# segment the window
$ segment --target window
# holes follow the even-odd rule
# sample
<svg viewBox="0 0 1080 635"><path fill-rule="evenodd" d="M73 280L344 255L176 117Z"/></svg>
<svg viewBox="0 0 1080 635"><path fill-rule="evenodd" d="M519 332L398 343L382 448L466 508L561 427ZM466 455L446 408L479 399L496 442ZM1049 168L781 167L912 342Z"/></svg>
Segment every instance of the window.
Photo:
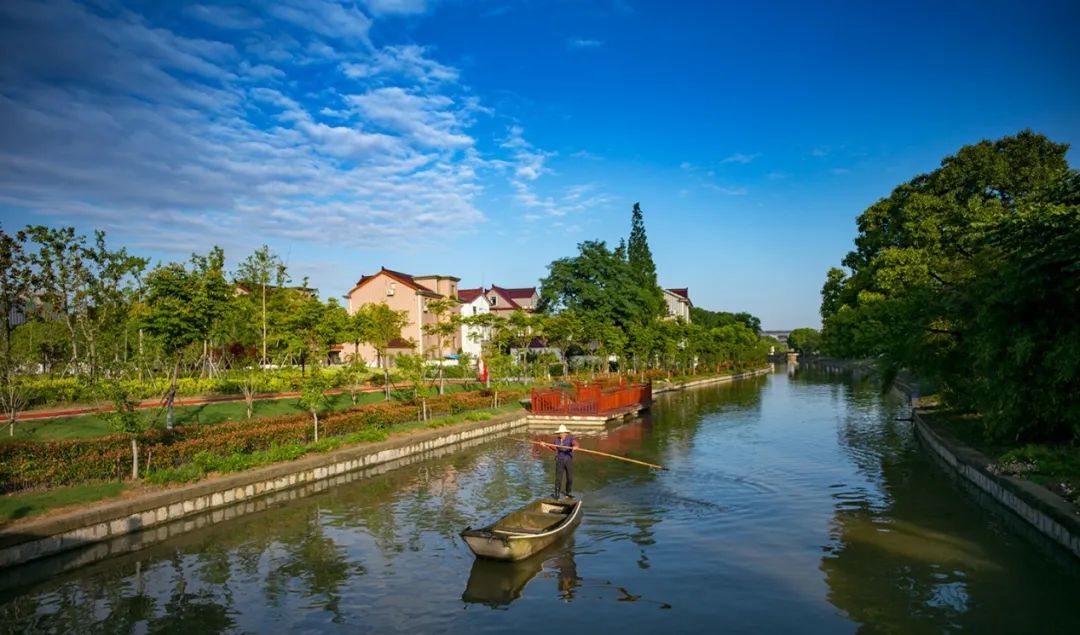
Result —
<svg viewBox="0 0 1080 635"><path fill-rule="evenodd" d="M489 299L492 306L495 306L497 303L497 296L492 295Z"/></svg>
<svg viewBox="0 0 1080 635"><path fill-rule="evenodd" d="M472 313L473 315L477 315L479 313L478 308L479 307L473 306L472 309Z"/></svg>
<svg viewBox="0 0 1080 635"><path fill-rule="evenodd" d="M396 283L391 282L387 287L386 290L386 295L388 296L392 296L395 294L396 288Z"/></svg>

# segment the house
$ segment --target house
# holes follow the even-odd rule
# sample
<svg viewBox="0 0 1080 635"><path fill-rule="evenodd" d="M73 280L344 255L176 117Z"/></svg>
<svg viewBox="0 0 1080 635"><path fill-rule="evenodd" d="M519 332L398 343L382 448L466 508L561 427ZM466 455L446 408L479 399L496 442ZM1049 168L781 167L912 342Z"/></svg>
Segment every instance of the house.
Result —
<svg viewBox="0 0 1080 635"><path fill-rule="evenodd" d="M667 305L667 315L665 319L670 319L675 320L681 318L687 323L691 322L690 310L693 306L688 294L688 288L673 288L671 289L663 289L663 295Z"/></svg>
<svg viewBox="0 0 1080 635"><path fill-rule="evenodd" d="M460 303L460 315L464 318L489 314L491 306L484 289L480 287L471 289L458 289L458 296ZM490 338L490 329L476 326L463 325L460 334L462 352L470 355L477 360L482 354L482 342Z"/></svg>
<svg viewBox="0 0 1080 635"><path fill-rule="evenodd" d="M536 287L518 288L505 288L494 285L489 289L483 292L490 305L490 311L498 315L506 315L520 309L528 313L532 313L538 304L539 298Z"/></svg>
<svg viewBox="0 0 1080 635"><path fill-rule="evenodd" d="M353 288L345 295L349 315L355 314L365 304L384 303L396 311L405 311L409 321L402 330L401 338L391 343L388 355L393 356L403 353L420 353L428 356L437 354L438 341L436 335L424 333L424 326L436 323L436 316L428 311L428 302L435 299L450 298L457 299L459 277L440 275L414 276L382 267L376 274L362 276ZM343 344L343 355L347 357L357 354L372 365L377 363L375 351L370 345L362 344L358 349L352 344ZM461 348L461 333L455 333L443 346L443 354L453 353Z"/></svg>

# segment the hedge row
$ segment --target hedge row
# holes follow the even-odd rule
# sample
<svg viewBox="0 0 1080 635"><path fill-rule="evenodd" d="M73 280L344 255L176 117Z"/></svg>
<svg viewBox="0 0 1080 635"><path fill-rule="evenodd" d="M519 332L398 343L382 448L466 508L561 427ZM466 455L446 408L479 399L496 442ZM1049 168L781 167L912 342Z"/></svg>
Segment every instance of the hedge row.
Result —
<svg viewBox="0 0 1080 635"><path fill-rule="evenodd" d="M0 444L0 491L7 492L34 487L67 485L89 481L119 479L131 473L130 439L123 435L110 435L94 439L44 442L21 441ZM314 439L311 417L301 414L227 422L218 425L177 427L172 430L152 429L139 436L140 469L174 468L189 464L200 451L219 456L265 450L273 446L308 443ZM373 427L389 427L419 420L421 408L420 401L410 400L360 406L320 417L320 437L340 436ZM485 390L427 398L426 403L429 416L439 416L492 407L492 397ZM500 390L500 401L520 398L525 392L520 390Z"/></svg>
<svg viewBox="0 0 1080 635"><path fill-rule="evenodd" d="M20 378L19 384L25 393L26 408L48 407L65 404L94 402L102 399L102 385L94 383L83 377L52 377L35 376ZM183 377L178 380L178 396L184 397L210 395L236 395L242 393L242 378L236 374L227 373L220 376L207 378ZM257 378L256 392L263 393L299 392L305 378L296 369L260 372ZM168 391L168 378L162 377L152 381L133 379L119 381L126 393L137 399L159 398ZM381 386L384 378L373 370L364 383ZM347 377L333 369L329 371L335 378L334 387L338 387Z"/></svg>

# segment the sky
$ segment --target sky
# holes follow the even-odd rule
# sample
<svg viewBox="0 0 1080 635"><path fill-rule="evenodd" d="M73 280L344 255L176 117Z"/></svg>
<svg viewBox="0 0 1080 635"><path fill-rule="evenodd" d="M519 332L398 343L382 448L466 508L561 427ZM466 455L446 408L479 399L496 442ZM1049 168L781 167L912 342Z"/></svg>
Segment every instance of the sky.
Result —
<svg viewBox="0 0 1080 635"><path fill-rule="evenodd" d="M857 215L897 185L932 169L963 145L1032 128L1058 142L1080 144L1080 2L648 2L632 0L280 0L245 4L4 0L0 5L0 225L9 232L31 223L105 231L111 244L164 263L221 245L233 266L262 244L284 257L297 284L305 277L327 297L344 295L361 275L386 267L410 273L456 275L462 287L537 285L551 260L572 255L583 240L615 242L629 234L631 207L639 201L662 287L688 287L694 304L711 310L750 311L770 330L816 325L824 273L852 249Z"/></svg>

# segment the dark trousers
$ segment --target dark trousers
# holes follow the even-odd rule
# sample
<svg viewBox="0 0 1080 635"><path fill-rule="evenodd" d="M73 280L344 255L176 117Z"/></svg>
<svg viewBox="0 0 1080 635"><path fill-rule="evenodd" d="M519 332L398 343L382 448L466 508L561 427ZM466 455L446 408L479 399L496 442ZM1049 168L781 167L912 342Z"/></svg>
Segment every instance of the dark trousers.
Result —
<svg viewBox="0 0 1080 635"><path fill-rule="evenodd" d="M573 470L573 462L572 457L556 457L555 485L555 497L558 498L562 492L569 496L572 490ZM565 477L565 488L561 487Z"/></svg>

